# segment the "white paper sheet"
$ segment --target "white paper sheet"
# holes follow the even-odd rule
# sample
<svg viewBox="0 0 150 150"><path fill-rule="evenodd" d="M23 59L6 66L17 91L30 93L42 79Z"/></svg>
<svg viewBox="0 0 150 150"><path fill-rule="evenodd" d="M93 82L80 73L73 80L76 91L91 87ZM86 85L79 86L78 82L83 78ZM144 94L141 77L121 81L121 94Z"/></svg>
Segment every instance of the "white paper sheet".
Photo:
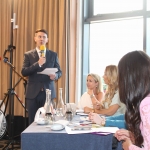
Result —
<svg viewBox="0 0 150 150"><path fill-rule="evenodd" d="M82 109L78 109L77 108L76 113L80 113L85 111Z"/></svg>
<svg viewBox="0 0 150 150"><path fill-rule="evenodd" d="M87 113L79 112L75 114L78 114L76 115L84 116L88 116L88 114Z"/></svg>
<svg viewBox="0 0 150 150"><path fill-rule="evenodd" d="M37 72L37 74L45 74L46 75L55 74L56 71L57 73L58 69L56 68L47 68L45 69L41 72Z"/></svg>
<svg viewBox="0 0 150 150"><path fill-rule="evenodd" d="M71 128L71 127L66 126L65 129L68 134L79 134L86 133L99 132L112 133L114 133L118 130L120 129L117 127L105 127L95 128L91 128L91 130L76 130L72 131Z"/></svg>

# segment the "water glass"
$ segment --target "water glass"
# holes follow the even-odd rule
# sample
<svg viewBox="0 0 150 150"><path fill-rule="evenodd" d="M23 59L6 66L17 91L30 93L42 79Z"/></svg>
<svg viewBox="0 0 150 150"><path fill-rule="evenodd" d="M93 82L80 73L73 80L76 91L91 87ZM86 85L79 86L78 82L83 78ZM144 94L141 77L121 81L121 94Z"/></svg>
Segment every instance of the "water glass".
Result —
<svg viewBox="0 0 150 150"><path fill-rule="evenodd" d="M66 120L71 121L72 121L73 117L73 113L70 111L66 111L66 116L65 114Z"/></svg>

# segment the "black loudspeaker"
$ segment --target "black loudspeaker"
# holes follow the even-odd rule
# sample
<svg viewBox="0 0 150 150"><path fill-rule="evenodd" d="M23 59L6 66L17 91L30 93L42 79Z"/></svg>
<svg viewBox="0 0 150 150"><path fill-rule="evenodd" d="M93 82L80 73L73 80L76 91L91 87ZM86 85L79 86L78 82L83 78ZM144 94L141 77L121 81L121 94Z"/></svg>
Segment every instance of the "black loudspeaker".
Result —
<svg viewBox="0 0 150 150"><path fill-rule="evenodd" d="M14 116L13 123L14 128L13 129L13 137L15 138L16 137L20 137L20 134L25 130L29 123L28 122L28 118L26 118L22 116ZM10 115L8 115L6 116L7 126L7 130L10 124L9 123ZM9 134L8 135L9 137Z"/></svg>

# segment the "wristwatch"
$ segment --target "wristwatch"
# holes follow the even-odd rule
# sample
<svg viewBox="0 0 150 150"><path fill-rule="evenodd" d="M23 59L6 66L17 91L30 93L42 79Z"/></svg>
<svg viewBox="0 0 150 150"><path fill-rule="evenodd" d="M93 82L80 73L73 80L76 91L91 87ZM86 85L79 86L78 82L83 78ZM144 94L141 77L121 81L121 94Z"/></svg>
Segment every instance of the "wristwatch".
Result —
<svg viewBox="0 0 150 150"><path fill-rule="evenodd" d="M93 94L89 96L91 97L89 98L92 98L96 96Z"/></svg>

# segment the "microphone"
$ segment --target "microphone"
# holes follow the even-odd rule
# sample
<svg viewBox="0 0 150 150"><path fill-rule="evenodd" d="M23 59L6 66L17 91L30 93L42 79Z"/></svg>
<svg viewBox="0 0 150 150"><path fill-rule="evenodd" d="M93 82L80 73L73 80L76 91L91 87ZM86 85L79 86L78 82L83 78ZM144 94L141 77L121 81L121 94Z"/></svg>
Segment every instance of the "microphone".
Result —
<svg viewBox="0 0 150 150"><path fill-rule="evenodd" d="M45 53L44 50L46 49L45 45L41 45L40 48L41 57L45 57Z"/></svg>
<svg viewBox="0 0 150 150"><path fill-rule="evenodd" d="M4 57L3 61L8 64L13 68L16 68L9 62L7 57Z"/></svg>

